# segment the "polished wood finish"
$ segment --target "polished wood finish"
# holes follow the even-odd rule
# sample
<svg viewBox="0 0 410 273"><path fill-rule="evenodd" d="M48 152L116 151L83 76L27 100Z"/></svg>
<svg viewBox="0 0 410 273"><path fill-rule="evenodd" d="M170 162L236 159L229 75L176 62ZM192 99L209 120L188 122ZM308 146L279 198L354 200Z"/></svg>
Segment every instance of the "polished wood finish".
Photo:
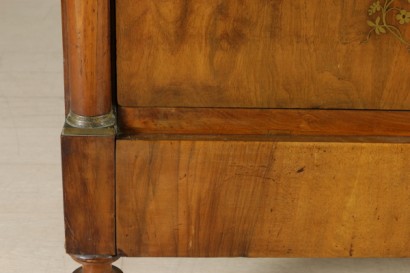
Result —
<svg viewBox="0 0 410 273"><path fill-rule="evenodd" d="M115 159L114 155L115 141L115 134L104 136L62 136L63 187L64 193L65 228L66 242L66 251L71 254L86 255L116 255L115 234Z"/></svg>
<svg viewBox="0 0 410 273"><path fill-rule="evenodd" d="M118 0L117 5L118 92L119 104L123 106L186 107L306 108L371 109L393 109L410 110L410 78L407 73L410 69L410 53L393 35L376 36L364 43L371 28L367 24L370 1L331 1L233 0L186 1L178 0L150 1ZM405 37L410 37L410 28L400 26Z"/></svg>
<svg viewBox="0 0 410 273"><path fill-rule="evenodd" d="M83 265L76 273L120 273L121 271L110 264L116 259L110 258L116 255L115 210L115 128L98 128L106 123L96 124L88 122L84 129L80 122L71 124L80 128L74 128L66 125L63 131L61 142L62 142L63 182L66 249L67 253L72 254L75 259ZM112 39L110 31L112 22L111 17L110 0L61 0L62 12L64 57L66 116L71 112L81 116L88 121L87 118L105 115L112 111L112 76L111 47Z"/></svg>
<svg viewBox="0 0 410 273"><path fill-rule="evenodd" d="M404 111L363 111L341 110L290 110L268 109L240 109L218 108L142 108L118 107L119 122L122 132L127 135L140 134L177 134L200 135L276 135L325 136L390 137L410 137L410 112Z"/></svg>
<svg viewBox="0 0 410 273"><path fill-rule="evenodd" d="M96 123L81 128L81 117L70 115L80 121L66 126L62 138L63 185L67 252L74 255L84 266L75 273L111 273L120 271L111 266L114 256L207 257L410 257L410 188L407 183L410 179L410 78L406 73L410 67L410 53L391 35L374 36L364 44L369 29L367 12L369 3L361 1L210 0L206 1L162 0L62 0L66 111L88 118L108 114L112 109L112 101L118 101L119 134L115 126L102 128ZM118 85L118 97L112 95L112 85ZM409 36L410 30L400 27L404 36Z"/></svg>
<svg viewBox="0 0 410 273"><path fill-rule="evenodd" d="M237 141L197 141L193 139L180 141L176 140L149 141L139 140L117 140L117 245L119 254L127 256L172 257L356 257L410 257L410 185L410 144L308 143Z"/></svg>
<svg viewBox="0 0 410 273"><path fill-rule="evenodd" d="M110 21L110 0L63 0L63 13L65 21L63 24L63 29L66 36L65 40L66 60L66 72L68 79L67 85L69 90L71 111L79 115L86 116L97 116L106 114L110 112L112 107L111 82L111 50Z"/></svg>

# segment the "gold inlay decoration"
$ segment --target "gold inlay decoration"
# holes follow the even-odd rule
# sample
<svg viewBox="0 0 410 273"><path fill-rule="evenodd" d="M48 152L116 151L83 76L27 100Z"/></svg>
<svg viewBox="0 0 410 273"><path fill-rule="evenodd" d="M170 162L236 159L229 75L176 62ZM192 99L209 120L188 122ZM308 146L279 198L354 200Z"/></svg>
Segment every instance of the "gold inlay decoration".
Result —
<svg viewBox="0 0 410 273"><path fill-rule="evenodd" d="M410 6L405 3L410 4L410 0L377 0L372 3L369 8L368 13L371 19L366 22L371 28L366 39L369 40L372 34L374 33L378 35L390 34L397 38L401 43L407 46L410 51L410 41L403 36L402 31L398 27L398 25L410 25ZM394 21L391 21L391 18L394 18ZM393 16L389 15L393 13Z"/></svg>

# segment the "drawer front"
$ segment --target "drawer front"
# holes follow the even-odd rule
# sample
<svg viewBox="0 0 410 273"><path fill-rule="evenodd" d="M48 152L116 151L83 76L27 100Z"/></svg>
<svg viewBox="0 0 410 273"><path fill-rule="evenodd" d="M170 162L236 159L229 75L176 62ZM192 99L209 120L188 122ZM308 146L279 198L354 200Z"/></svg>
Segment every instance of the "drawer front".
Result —
<svg viewBox="0 0 410 273"><path fill-rule="evenodd" d="M125 106L250 107L263 108L329 108L352 109L410 109L410 76L410 53L408 49L410 38L410 2L403 0L326 1L316 0L309 1L257 0L210 0L206 1L166 0L161 1L143 0L117 0L116 4L117 18L118 96L119 104Z"/></svg>
<svg viewBox="0 0 410 273"><path fill-rule="evenodd" d="M410 144L394 144L270 142L245 140L230 141L180 140L117 140L117 241L118 253L125 256L228 257L246 256L253 257L410 257L410 183Z"/></svg>

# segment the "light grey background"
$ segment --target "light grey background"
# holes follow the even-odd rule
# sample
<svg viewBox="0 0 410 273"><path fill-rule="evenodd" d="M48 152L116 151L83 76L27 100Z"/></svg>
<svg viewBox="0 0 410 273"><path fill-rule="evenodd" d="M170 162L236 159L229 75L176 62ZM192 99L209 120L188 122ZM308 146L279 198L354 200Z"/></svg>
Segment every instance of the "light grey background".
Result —
<svg viewBox="0 0 410 273"><path fill-rule="evenodd" d="M63 63L62 58L60 4L60 0L0 0L0 168L0 273L69 273L79 266L64 253L64 238L59 143L59 136L64 120L63 83ZM125 273L142 272L169 273L201 272L238 273L318 273L367 272L375 273L384 272L399 273L410 272L410 259L404 259L274 259L122 259L116 263Z"/></svg>

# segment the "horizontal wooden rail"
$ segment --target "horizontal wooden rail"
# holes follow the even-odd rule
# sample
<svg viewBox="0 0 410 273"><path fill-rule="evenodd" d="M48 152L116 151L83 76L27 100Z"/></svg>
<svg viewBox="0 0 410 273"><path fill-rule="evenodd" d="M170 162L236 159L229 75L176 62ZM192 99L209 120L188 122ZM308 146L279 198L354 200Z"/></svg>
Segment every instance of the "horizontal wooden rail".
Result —
<svg viewBox="0 0 410 273"><path fill-rule="evenodd" d="M410 137L410 111L374 111L352 110L290 110L268 109L239 109L217 108L142 108L120 107L118 111L121 132L125 135L158 134L201 135L247 135L270 136L286 135L295 136L350 137Z"/></svg>

